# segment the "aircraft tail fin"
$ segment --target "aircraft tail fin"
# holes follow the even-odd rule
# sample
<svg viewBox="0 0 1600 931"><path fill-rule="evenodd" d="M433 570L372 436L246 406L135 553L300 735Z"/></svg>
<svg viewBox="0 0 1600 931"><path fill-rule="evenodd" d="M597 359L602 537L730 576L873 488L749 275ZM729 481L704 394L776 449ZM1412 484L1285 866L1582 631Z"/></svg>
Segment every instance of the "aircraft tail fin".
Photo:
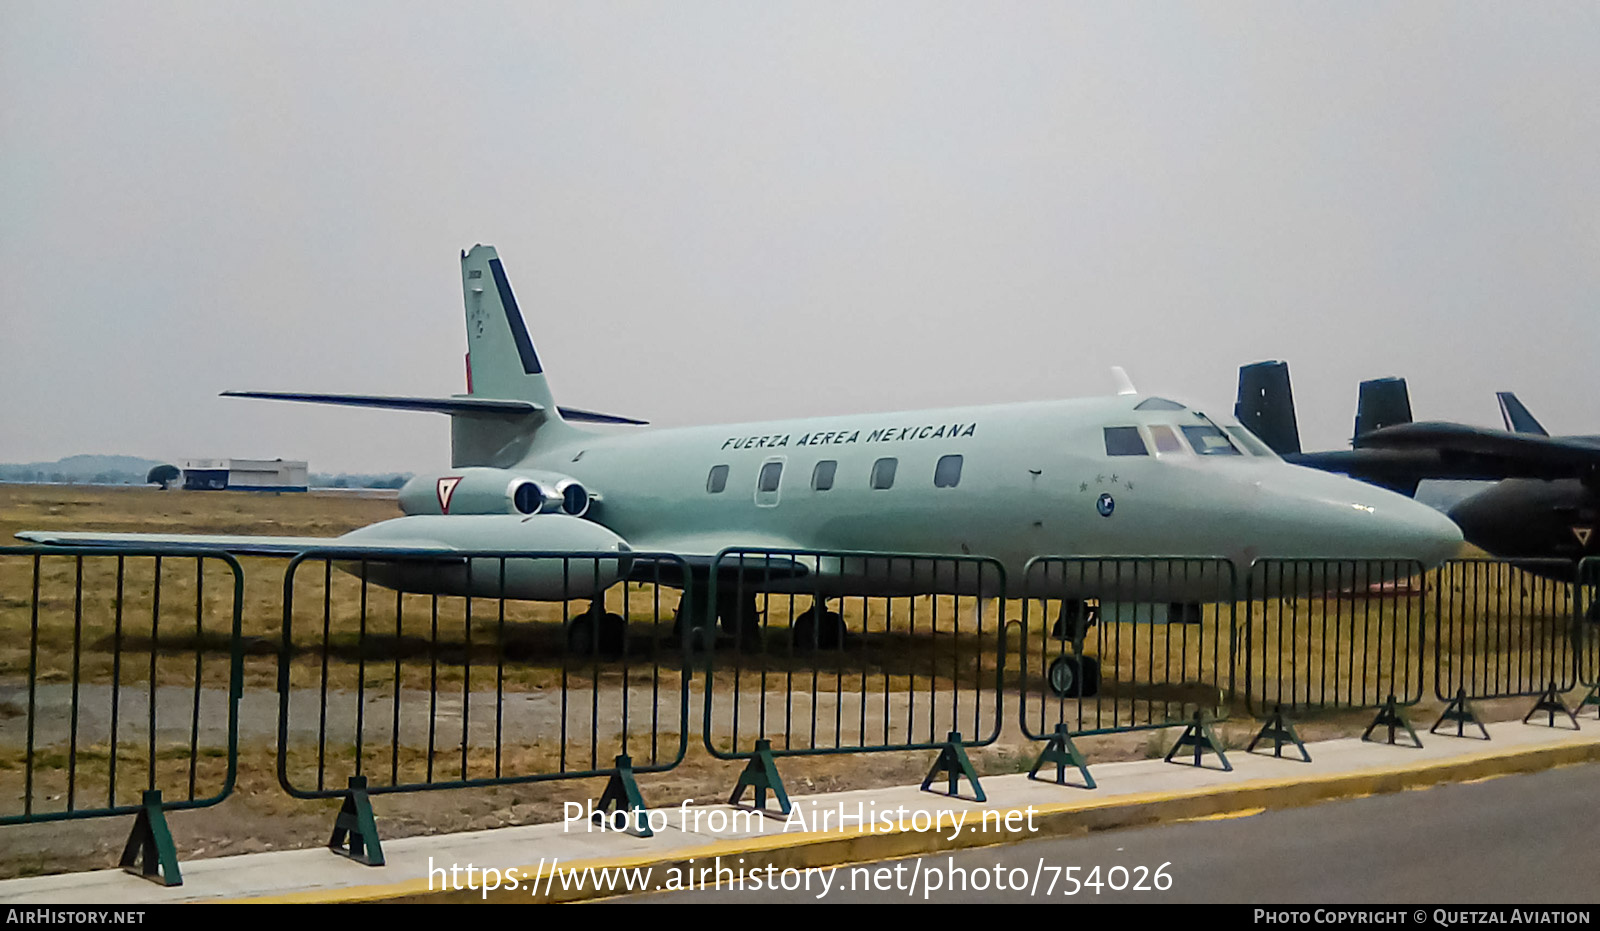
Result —
<svg viewBox="0 0 1600 931"><path fill-rule="evenodd" d="M1534 417L1512 392L1497 392L1497 396L1507 431L1544 436L1549 436L1547 431Z"/></svg>
<svg viewBox="0 0 1600 931"><path fill-rule="evenodd" d="M461 260L467 342L467 397L530 402L542 409L537 413L516 417L470 412L452 413L452 465L456 467L478 465L506 467L522 460L537 444L574 432L554 402L552 390L495 247L479 244L461 254Z"/></svg>
<svg viewBox="0 0 1600 931"><path fill-rule="evenodd" d="M1266 361L1240 367L1235 418L1279 455L1298 454L1301 450L1296 417L1287 364L1280 361Z"/></svg>
<svg viewBox="0 0 1600 931"><path fill-rule="evenodd" d="M1359 385L1358 406L1355 420L1354 435L1360 437L1380 428L1397 424L1411 423L1413 418L1405 378L1388 377L1364 381Z"/></svg>

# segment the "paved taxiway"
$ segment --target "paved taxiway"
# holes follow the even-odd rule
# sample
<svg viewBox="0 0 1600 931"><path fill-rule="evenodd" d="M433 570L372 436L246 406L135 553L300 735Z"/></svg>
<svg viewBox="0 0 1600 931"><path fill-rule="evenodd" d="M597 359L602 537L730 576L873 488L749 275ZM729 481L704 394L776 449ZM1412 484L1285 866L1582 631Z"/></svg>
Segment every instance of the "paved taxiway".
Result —
<svg viewBox="0 0 1600 931"><path fill-rule="evenodd" d="M1593 842L1600 810L1600 764L1589 764L1299 808L1045 840L910 859L860 864L865 874L844 866L822 901L840 903L896 901L1011 903L1028 901L1230 903L1492 903L1585 904L1600 898L1600 846ZM1021 869L1029 878L1040 865L1077 868L1080 882L1098 865L1101 887L1082 886L1071 896L1060 872L1047 871L1042 886L1014 891L879 891L851 889L851 882L865 886L885 866L906 878L941 869L947 886L952 867L968 872ZM796 903L820 901L817 892L719 888L619 897L609 901L649 903L706 902ZM1168 889L1115 890L1103 884L1111 866L1155 868L1167 863ZM1119 874L1114 880L1125 887L1134 881Z"/></svg>

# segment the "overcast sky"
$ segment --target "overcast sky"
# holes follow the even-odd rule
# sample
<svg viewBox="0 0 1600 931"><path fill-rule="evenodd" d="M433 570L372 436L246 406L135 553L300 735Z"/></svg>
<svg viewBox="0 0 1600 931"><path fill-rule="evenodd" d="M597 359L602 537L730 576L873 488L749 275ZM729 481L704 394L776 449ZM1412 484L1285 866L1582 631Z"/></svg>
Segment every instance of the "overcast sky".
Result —
<svg viewBox="0 0 1600 931"><path fill-rule="evenodd" d="M75 453L306 458L314 471L424 470L449 464L446 417L217 398L226 388L443 395L464 390L459 250L481 241L498 247L560 402L675 425L1109 394L1108 366L1123 365L1140 388L1231 408L1238 365L1274 357L1289 361L1307 449L1347 446L1358 380L1404 374L1418 418L1499 424L1493 391L1513 389L1552 432L1600 432L1594 380L1600 340L1600 4L1576 3L821 3L761 3L31 2L0 1L0 462L44 461Z"/></svg>

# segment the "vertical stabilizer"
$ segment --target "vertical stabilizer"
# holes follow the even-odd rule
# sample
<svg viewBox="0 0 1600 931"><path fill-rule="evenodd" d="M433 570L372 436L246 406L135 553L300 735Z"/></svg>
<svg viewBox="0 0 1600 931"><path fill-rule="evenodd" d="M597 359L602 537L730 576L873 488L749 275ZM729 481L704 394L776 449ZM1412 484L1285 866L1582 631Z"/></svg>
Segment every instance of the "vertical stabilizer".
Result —
<svg viewBox="0 0 1600 931"><path fill-rule="evenodd" d="M1266 361L1240 367L1235 413L1237 420L1281 456L1301 453L1301 448L1287 365L1280 361Z"/></svg>
<svg viewBox="0 0 1600 931"><path fill-rule="evenodd" d="M463 414L452 417L452 466L509 466L518 464L533 450L537 440L545 441L571 431L558 412L542 365L498 254L493 246L476 245L461 256L467 339L467 376L469 397L531 401L545 408L541 413L517 418Z"/></svg>
<svg viewBox="0 0 1600 931"><path fill-rule="evenodd" d="M1412 422L1412 413L1405 378L1388 377L1361 382L1359 389L1354 435L1358 438L1383 427Z"/></svg>
<svg viewBox="0 0 1600 931"><path fill-rule="evenodd" d="M1512 392L1496 392L1507 431L1544 436L1550 435Z"/></svg>
<svg viewBox="0 0 1600 931"><path fill-rule="evenodd" d="M466 318L471 396L531 401L546 407L551 417L556 417L554 401L540 360L500 259L492 246L477 245L461 255L462 273Z"/></svg>

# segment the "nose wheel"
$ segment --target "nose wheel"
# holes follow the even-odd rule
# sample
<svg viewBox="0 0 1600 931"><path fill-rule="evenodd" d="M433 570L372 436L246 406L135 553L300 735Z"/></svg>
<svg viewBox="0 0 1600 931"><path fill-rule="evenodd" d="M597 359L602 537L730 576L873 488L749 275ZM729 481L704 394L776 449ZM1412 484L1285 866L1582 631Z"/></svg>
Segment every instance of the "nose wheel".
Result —
<svg viewBox="0 0 1600 931"><path fill-rule="evenodd" d="M1059 698L1087 698L1097 695L1100 681L1100 666L1098 660L1093 657L1073 655L1062 655L1053 660L1047 671L1047 682L1052 692Z"/></svg>

